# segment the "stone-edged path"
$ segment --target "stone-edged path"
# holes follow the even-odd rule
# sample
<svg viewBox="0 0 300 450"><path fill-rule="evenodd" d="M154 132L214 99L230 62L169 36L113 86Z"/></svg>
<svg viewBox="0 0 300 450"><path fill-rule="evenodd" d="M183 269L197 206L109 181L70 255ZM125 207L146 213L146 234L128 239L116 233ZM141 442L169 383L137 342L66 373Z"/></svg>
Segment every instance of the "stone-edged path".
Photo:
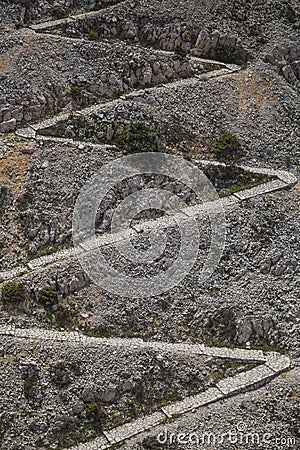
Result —
<svg viewBox="0 0 300 450"><path fill-rule="evenodd" d="M32 32L40 33L58 40L88 42L90 42L84 39L66 36L62 34L54 34L50 31L62 24L70 24L77 21L84 20L90 17L97 17L105 9L109 9L113 8L117 5L115 4L91 12L69 16L65 18L33 24L28 27ZM215 60L196 57L191 55L187 55L188 59L204 66L216 66L216 70L210 70L209 72L196 74L190 77L168 82L162 84L163 86L168 85L174 86L186 79L190 80L193 79L208 80L212 78L229 75L240 71L241 67L235 64L227 63ZM73 112L60 112L52 117L16 130L17 135L24 138L35 138L41 140L49 140L51 141L77 143L71 139L67 139L55 137L46 137L38 135L38 131L55 125L72 117ZM137 91L143 90L143 86L126 95L122 95L118 98L113 100L100 102L84 108L76 113L86 117L109 105L113 105L127 100ZM163 50L152 47L151 48L157 55L162 54L168 54L176 57L176 52ZM128 45L142 47L144 45L138 45L129 41ZM158 87L157 86L147 87L150 91Z"/></svg>
<svg viewBox="0 0 300 450"><path fill-rule="evenodd" d="M52 127L62 122L72 118L75 113L83 117L81 118L87 117L91 114L95 113L109 106L117 105L127 101L138 92L143 92L144 90L141 86L140 88L132 91L125 95L120 95L120 97L109 101L103 100L102 102L94 104L77 111L65 112L61 112L55 115L50 118L44 119L36 123L25 126L16 130L16 135L26 139L48 140L48 141L72 143L74 145L79 145L83 143L72 139L39 135L38 131ZM213 70L209 72L201 74L195 74L189 78L185 78L174 81L169 81L159 86L164 86L169 85L174 88L186 80L207 80L218 77L226 76L232 74L241 70L240 67L232 64L225 64L218 61L192 57L190 59L195 60L199 63L223 66L219 69ZM158 88L156 86L146 87L145 89L150 92ZM88 146L97 145L84 142L84 145ZM62 39L72 39L59 36ZM54 35L53 37L57 38L59 37ZM162 52L164 51L156 50L158 52Z"/></svg>
<svg viewBox="0 0 300 450"><path fill-rule="evenodd" d="M90 40L82 38L72 37L62 34L56 34L52 31L59 25L76 23L92 17L96 17L101 14L103 10L109 10L115 8L119 4L124 2L121 0L116 0L112 4L104 5L99 9L93 11L77 14L71 14L67 17L61 19L44 21L22 27L32 34L36 33L59 41L72 42L90 43ZM207 80L211 78L229 75L242 69L237 65L209 59L201 58L187 54L186 57L189 61L204 65L204 68L209 66L210 72L205 73L201 73L203 68L187 77L178 76L176 80L191 79L196 79ZM37 131L43 128L49 127L69 118L72 113L64 112L67 108L67 104L64 109L59 113L48 119L42 120L37 124L28 123L22 128L16 130L16 135L26 138L32 138L36 137ZM151 51L159 57L159 55L169 55L173 57L178 57L177 53L173 51L164 50L149 46L120 39L129 46L137 48L151 49ZM104 100L97 103L95 103L96 107L101 108L109 103L113 104L114 99L111 103ZM81 109L80 113L88 113L90 107ZM176 82L173 77L173 81L171 80L159 85L164 85ZM111 39L100 39L104 42L111 43ZM146 88L146 85L141 85L139 89ZM57 140L49 137L47 140ZM216 65L215 70L212 67ZM119 98L123 97L121 93ZM72 142L67 139L66 142Z"/></svg>
<svg viewBox="0 0 300 450"><path fill-rule="evenodd" d="M0 335L19 339L42 340L49 341L66 342L74 345L110 347L121 347L133 350L144 349L151 349L172 354L177 353L182 353L186 355L200 355L260 364L253 369L219 381L216 385L198 394L160 408L156 412L133 421L104 432L98 437L89 442L75 446L70 450L96 450L107 449L132 437L149 430L171 418L218 401L261 386L291 367L291 362L288 357L278 353L254 350L208 347L202 344L192 344L184 343L172 344L161 342L145 342L141 339L101 338L89 337L77 332L61 332L52 330L36 329L22 329L9 326L0 326ZM243 167L247 171L277 177L273 180L256 187L237 192L229 197L220 200L224 208L229 209L236 206L239 202L256 196L292 187L298 182L297 178L285 171ZM5 280L13 279L22 273L38 271L42 268L61 261L65 261L76 258L76 251L72 248L58 251L56 253L29 261L26 266L0 272L0 279ZM138 228L148 230L158 227L166 227L174 223L174 218L170 217L157 219L143 223L134 229L129 229L113 234L104 234L91 243L85 243L81 251L87 251L94 247L110 245L136 235ZM24 138L67 143L76 146L83 144L74 140L55 137L49 137L38 135L39 130L53 126L72 117L72 113L66 113L62 112L50 118L17 130L16 134ZM51 29L64 23L70 23L90 17L97 17L99 10L88 13L73 15L63 19L40 23L29 27L34 32L47 34L56 39L75 39L62 35L51 34ZM225 76L240 71L240 67L211 60L189 57L200 63L220 66L220 68L204 74L196 74L189 78L204 80L220 76ZM130 94L109 102L105 101L83 109L77 113L86 116L110 105L116 104L130 99ZM192 215L199 216L207 213L216 206L212 203L187 207L184 211L188 217ZM104 147L96 144L84 143L85 146ZM184 80L167 83L175 86ZM220 165L209 160L209 164ZM157 87L153 87L146 90L151 90Z"/></svg>
<svg viewBox="0 0 300 450"><path fill-rule="evenodd" d="M254 173L264 174L269 176L276 177L276 179L259 185L255 187L239 191L227 197L214 201L187 207L177 214L173 216L164 216L156 219L143 222L133 228L126 229L113 233L105 233L81 244L81 250L79 251L73 247L65 249L28 261L26 265L7 270L0 272L0 283L8 280L13 279L26 273L34 272L56 263L76 259L76 256L87 251L115 244L118 242L130 239L138 236L141 232L150 231L155 228L164 229L179 221L187 220L191 217L202 217L215 211L219 211L221 207L227 210L236 207L239 202L256 196L290 188L296 184L298 180L295 176L290 173L285 171L260 168L254 168L246 166L238 166L249 172ZM219 166L225 166L225 164L206 160L201 163Z"/></svg>
<svg viewBox="0 0 300 450"><path fill-rule="evenodd" d="M56 27L63 24L70 24L76 21L81 20L85 20L92 17L96 17L101 14L105 10L113 9L122 3L125 3L124 0L119 0L110 5L105 5L101 8L93 11L77 14L71 14L67 17L61 19L49 20L42 22L30 25L29 28L33 30L38 32L42 32Z"/></svg>
<svg viewBox="0 0 300 450"><path fill-rule="evenodd" d="M49 341L66 342L75 345L97 346L104 347L120 347L133 350L144 349L151 349L169 354L180 353L187 355L199 355L259 364L255 368L228 378L223 379L216 383L215 387L211 387L205 391L198 394L160 408L155 412L151 414L104 432L98 437L89 442L75 446L70 450L95 450L106 449L125 440L151 429L169 419L215 402L261 386L291 368L291 361L288 357L276 352L265 352L258 350L251 350L236 348L226 348L208 347L202 344L195 344L183 343L173 344L161 342L145 341L141 339L103 338L88 337L77 332L64 332L40 329L23 329L8 325L0 327L0 335L20 339L43 340Z"/></svg>

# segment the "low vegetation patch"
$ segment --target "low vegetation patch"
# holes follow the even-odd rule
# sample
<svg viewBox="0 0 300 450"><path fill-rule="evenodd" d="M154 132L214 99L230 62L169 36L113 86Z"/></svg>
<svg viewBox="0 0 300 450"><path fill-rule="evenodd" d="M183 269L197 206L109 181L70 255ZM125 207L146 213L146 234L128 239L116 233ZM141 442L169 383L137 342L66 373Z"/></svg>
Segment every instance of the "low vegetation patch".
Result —
<svg viewBox="0 0 300 450"><path fill-rule="evenodd" d="M241 156L241 152L242 148L239 139L233 133L227 132L219 136L212 138L211 149L212 151L218 159L234 160Z"/></svg>
<svg viewBox="0 0 300 450"><path fill-rule="evenodd" d="M79 87L75 85L72 85L70 88L70 95L74 101L78 101L82 93L82 89Z"/></svg>
<svg viewBox="0 0 300 450"><path fill-rule="evenodd" d="M42 289L40 293L40 303L46 308L50 310L51 310L56 306L58 305L59 301L59 293L55 290L49 287L49 288Z"/></svg>
<svg viewBox="0 0 300 450"><path fill-rule="evenodd" d="M3 286L1 291L2 295L2 300L3 304L9 306L17 305L24 302L26 299L26 292L25 287L22 283L14 282L10 282L12 283L8 283Z"/></svg>
<svg viewBox="0 0 300 450"><path fill-rule="evenodd" d="M112 143L116 145L126 154L144 152L156 152L162 150L161 133L153 126L148 125L141 122L132 122L120 129L116 132Z"/></svg>
<svg viewBox="0 0 300 450"><path fill-rule="evenodd" d="M211 182L217 191L220 197L228 196L236 192L254 187L266 182L270 180L276 178L268 175L249 172L235 165L225 166L207 166L202 169L205 174Z"/></svg>
<svg viewBox="0 0 300 450"><path fill-rule="evenodd" d="M95 29L90 29L88 33L89 37L90 40L99 42L100 40L101 42L101 38L98 31Z"/></svg>

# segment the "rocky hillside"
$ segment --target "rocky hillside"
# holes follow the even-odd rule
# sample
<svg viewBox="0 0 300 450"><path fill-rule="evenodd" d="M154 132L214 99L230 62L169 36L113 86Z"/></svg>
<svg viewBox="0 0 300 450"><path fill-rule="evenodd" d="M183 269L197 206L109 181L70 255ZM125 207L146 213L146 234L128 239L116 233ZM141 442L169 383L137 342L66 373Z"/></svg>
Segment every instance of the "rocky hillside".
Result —
<svg viewBox="0 0 300 450"><path fill-rule="evenodd" d="M158 444L156 434L166 426L170 431L202 433L218 429L218 435L240 422L247 429L272 434L264 449L299 448L299 346L300 340L299 289L300 63L300 6L297 0L215 0L133 0L9 1L0 3L0 367L0 450L68 449L90 450L119 445L123 449L142 450L159 448L181 450L201 448L192 442ZM147 278L169 269L180 253L181 228L152 207L136 215L129 226L133 249L147 252L154 237L164 232L167 244L162 255L151 263L130 261L120 251L118 232L108 237L113 214L128 196L154 188L174 194L187 205L186 216L193 210L199 231L197 260L185 278L167 291L150 296L126 296L108 291L93 281L74 253L72 231L74 206L83 186L100 169L117 158L147 151L175 156L203 170L220 197L226 218L226 238L221 258L210 278L203 283L201 272L208 255L213 231L207 212L190 188L166 175L148 174L130 177L109 191L95 213L96 231L105 259L127 276ZM220 379L234 386L236 376L257 369L261 376L229 394L218 397L209 406L206 400L197 411L161 418L161 410L187 398L216 392ZM251 349L275 358L276 366L270 376L261 359L252 357ZM152 426L146 427L130 423L154 413ZM226 443L228 449L259 448L243 443ZM122 427L125 422L138 435L130 439ZM193 343L198 350L192 354L182 351ZM282 366L278 355L286 354L289 363ZM221 450L222 445L215 441L209 448ZM244 348L243 359L232 355Z"/></svg>

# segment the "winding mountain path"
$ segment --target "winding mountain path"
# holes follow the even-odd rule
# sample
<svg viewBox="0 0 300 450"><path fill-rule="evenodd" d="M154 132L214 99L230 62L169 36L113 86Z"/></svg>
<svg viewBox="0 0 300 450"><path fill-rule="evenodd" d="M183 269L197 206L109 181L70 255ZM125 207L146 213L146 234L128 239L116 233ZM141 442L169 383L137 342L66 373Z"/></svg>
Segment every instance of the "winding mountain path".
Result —
<svg viewBox="0 0 300 450"><path fill-rule="evenodd" d="M0 335L17 339L40 340L52 341L69 343L74 345L111 348L115 347L135 350L142 349L148 349L169 354L200 355L219 358L229 361L231 360L259 364L249 371L243 372L231 377L223 379L216 383L215 387L210 387L205 391L159 408L156 412L112 429L104 432L92 441L72 447L72 450L93 450L106 449L125 440L151 429L169 419L189 412L193 410L252 389L260 387L291 367L291 362L288 357L276 352L265 352L258 350L250 350L238 348L225 348L209 347L202 344L176 343L172 344L163 342L143 341L142 339L102 338L89 337L77 332L63 332L33 328L26 329L16 328L12 326L0 326Z"/></svg>
<svg viewBox="0 0 300 450"><path fill-rule="evenodd" d="M152 342L146 342L141 339L122 339L112 338L106 339L89 337L77 332L47 330L34 328L23 329L8 325L0 327L0 335L14 339L45 340L51 345L51 341L66 342L75 345L107 347L107 348L120 347L134 350L139 349L151 349L169 354L180 353L187 355L201 355L258 364L254 369L220 381L206 391L160 408L154 413L104 432L92 441L74 447L70 450L97 450L106 449L131 437L149 430L169 419L215 402L261 386L291 367L291 361L288 357L278 353L247 349L210 347L200 344ZM234 208L242 201L260 195L291 187L297 183L297 178L285 171L240 166L246 170L276 178L258 186L240 191L220 200L224 209ZM36 273L59 262L63 263L77 258L74 248L68 248L27 262L26 265L0 272L0 281L5 282L24 274ZM104 233L91 242L86 242L82 247L82 253L97 247L102 247L131 238L141 231L165 228L171 225L176 217L168 216L142 223L134 229L130 228L113 234ZM15 133L22 138L69 143L78 147L82 142L63 138L38 135L40 130L54 126L73 117L73 112L62 112L52 117L19 129ZM56 26L99 16L99 10L83 14L71 15L67 18L39 23L29 27L33 32L42 33L54 39L75 40L85 40L52 33ZM201 64L218 67L205 74L197 74L190 78L208 80L216 77L230 75L241 70L239 66L190 56L189 58ZM110 101L106 101L81 109L78 113L85 117L106 107L128 101L132 93ZM188 218L191 214L197 217L205 215L216 206L215 201L206 204L187 207L184 211ZM177 80L167 83L174 87L184 80ZM175 53L152 49L158 53L169 53L175 56ZM96 147L100 145L85 142L87 146ZM220 165L211 161L205 163ZM146 88L151 91L157 87Z"/></svg>
<svg viewBox="0 0 300 450"><path fill-rule="evenodd" d="M115 244L118 242L130 239L139 236L141 232L149 231L155 229L165 229L179 221L183 221L192 216L196 218L205 216L221 206L226 210L234 208L240 202L256 196L265 194L279 190L291 188L298 182L297 178L288 172L280 170L276 170L259 168L253 168L246 166L239 166L243 169L253 173L263 174L277 178L259 185L255 187L239 191L227 197L214 201L185 207L181 212L172 216L170 215L147 221L135 226L134 228L127 228L114 233L106 233L97 236L93 239L85 242L81 245L82 249L79 253L73 247L57 251L51 254L30 260L25 265L6 270L0 272L0 283L17 277L26 273L36 272L59 262L67 262L73 259L77 259L78 254ZM201 161L204 163L225 166L221 163L214 163L210 161Z"/></svg>

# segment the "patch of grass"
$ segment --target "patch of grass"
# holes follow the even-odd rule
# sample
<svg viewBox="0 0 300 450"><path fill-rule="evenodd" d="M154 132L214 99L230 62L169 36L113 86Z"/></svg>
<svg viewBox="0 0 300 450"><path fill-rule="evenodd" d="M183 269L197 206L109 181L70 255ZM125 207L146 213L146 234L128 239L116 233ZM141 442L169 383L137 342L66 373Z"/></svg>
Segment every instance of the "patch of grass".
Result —
<svg viewBox="0 0 300 450"><path fill-rule="evenodd" d="M236 373L241 366L241 363L236 361L227 361L222 364L222 365L221 369L215 377L214 380L214 386L220 381L225 378L228 378L236 375ZM249 363L244 365L243 368L243 372L249 371L262 364L258 363Z"/></svg>
<svg viewBox="0 0 300 450"><path fill-rule="evenodd" d="M106 142L107 124L100 122L98 118L86 120L82 118L74 117L71 122L73 126L72 134L68 132L68 121L63 121L51 127L38 130L38 134L43 135L43 136L73 138L78 141L85 142Z"/></svg>
<svg viewBox="0 0 300 450"><path fill-rule="evenodd" d="M40 436L35 442L35 446L38 448L42 447L44 446L43 441L43 440Z"/></svg>
<svg viewBox="0 0 300 450"><path fill-rule="evenodd" d="M209 65L204 68L204 70L200 73L206 73L217 70L219 70L223 67L220 65Z"/></svg>
<svg viewBox="0 0 300 450"><path fill-rule="evenodd" d="M213 286L212 286L207 289L207 293L212 297L218 297L220 294L220 288Z"/></svg>
<svg viewBox="0 0 300 450"><path fill-rule="evenodd" d="M91 402L86 405L83 413L86 418L93 421L97 421L101 420L105 417L102 406L101 405L99 402Z"/></svg>
<svg viewBox="0 0 300 450"><path fill-rule="evenodd" d="M244 178L243 180L243 175L240 180L235 181L229 186L227 186L223 189L219 190L217 189L219 196L222 197L228 196L233 194L233 193L252 188L260 185L261 184L265 183L270 180L270 177L261 175L259 174L254 174L250 173L250 174L245 173Z"/></svg>
<svg viewBox="0 0 300 450"><path fill-rule="evenodd" d="M288 353L286 349L277 344L271 344L268 340L261 338L256 344L251 346L252 349L261 350L265 352L277 352L285 355Z"/></svg>
<svg viewBox="0 0 300 450"><path fill-rule="evenodd" d="M41 129L43 130L39 130L38 129L37 134L43 135L41 136L55 137L57 136L57 132L55 127L49 127L45 128Z"/></svg>
<svg viewBox="0 0 300 450"><path fill-rule="evenodd" d="M55 253L59 251L64 249L71 248L73 245L70 243L63 243L65 244L57 245L47 245L38 249L36 253L34 253L34 258L38 258L43 256L47 256Z"/></svg>
<svg viewBox="0 0 300 450"><path fill-rule="evenodd" d="M53 21L58 20L65 18L69 17L68 16L68 14L60 11L55 8L54 13L53 11L52 19Z"/></svg>
<svg viewBox="0 0 300 450"><path fill-rule="evenodd" d="M55 447L59 450L63 450L70 447L74 446L74 445L87 442L97 437L98 433L94 428L92 424L84 422L83 418L71 423L66 423L60 430L60 443L58 447Z"/></svg>
<svg viewBox="0 0 300 450"><path fill-rule="evenodd" d="M47 246L40 248L35 254L35 258L38 258L43 256L50 255L56 252L58 249L52 246Z"/></svg>
<svg viewBox="0 0 300 450"><path fill-rule="evenodd" d="M99 122L96 122L93 126L92 128L94 132L99 133L105 133L107 130L107 125L103 123Z"/></svg>
<svg viewBox="0 0 300 450"><path fill-rule="evenodd" d="M182 322L182 326L185 328L188 328L190 324L194 319L195 313L196 311L192 312L190 312L187 314Z"/></svg>
<svg viewBox="0 0 300 450"><path fill-rule="evenodd" d="M127 423L140 416L156 411L162 405L166 405L181 399L189 395L194 395L200 392L204 389L203 382L194 372L195 368L190 368L190 361L184 362L185 369L191 371L188 381L185 377L181 379L178 375L178 368L174 370L169 364L162 368L162 362L154 360L152 368L144 373L142 379L133 384L129 390L123 391L121 387L116 394L115 399L108 403L100 401L96 398L86 404L84 409L78 416L77 420L71 423L67 423L61 430L62 438L60 444L66 447L71 446L77 443L87 441L105 430L110 430L117 426ZM220 380L225 372L224 368L234 374L240 368L245 366L237 362L232 364L218 361L216 368L213 364L213 378L219 376ZM170 419L166 419L165 423L170 423L175 420L178 416L174 416ZM146 448L151 448L151 441L146 441ZM178 367L182 367L182 361L181 361Z"/></svg>
<svg viewBox="0 0 300 450"><path fill-rule="evenodd" d="M65 329L72 330L76 327L80 327L79 319L80 310L74 307L74 304L65 304L61 303L64 295L59 292L55 290L49 289L45 289L42 293L42 299L38 296L38 302L44 306L46 315L44 318L45 319L44 326L49 329L54 328L59 329L63 328Z"/></svg>
<svg viewBox="0 0 300 450"><path fill-rule="evenodd" d="M215 312L216 313L209 318L203 329L204 336L208 339L210 339L213 345L219 345L220 341L224 344L229 344L234 343L234 339L236 332L236 320L235 315L233 310L224 308Z"/></svg>
<svg viewBox="0 0 300 450"><path fill-rule="evenodd" d="M125 441L123 441L112 445L110 448L112 450L118 449L119 448L124 445Z"/></svg>
<svg viewBox="0 0 300 450"><path fill-rule="evenodd" d="M25 269L23 270L21 270L21 271L17 273L17 277L20 277L26 274L26 272L27 274L29 270Z"/></svg>
<svg viewBox="0 0 300 450"><path fill-rule="evenodd" d="M110 326L102 325L98 325L98 326L94 328L87 331L86 334L87 336L92 337L101 338L110 337L112 333L112 330L108 327Z"/></svg>
<svg viewBox="0 0 300 450"><path fill-rule="evenodd" d="M172 417L168 418L166 417L162 422L162 424L170 424L174 422L176 420L182 416L182 414L176 413L177 414L173 414Z"/></svg>

